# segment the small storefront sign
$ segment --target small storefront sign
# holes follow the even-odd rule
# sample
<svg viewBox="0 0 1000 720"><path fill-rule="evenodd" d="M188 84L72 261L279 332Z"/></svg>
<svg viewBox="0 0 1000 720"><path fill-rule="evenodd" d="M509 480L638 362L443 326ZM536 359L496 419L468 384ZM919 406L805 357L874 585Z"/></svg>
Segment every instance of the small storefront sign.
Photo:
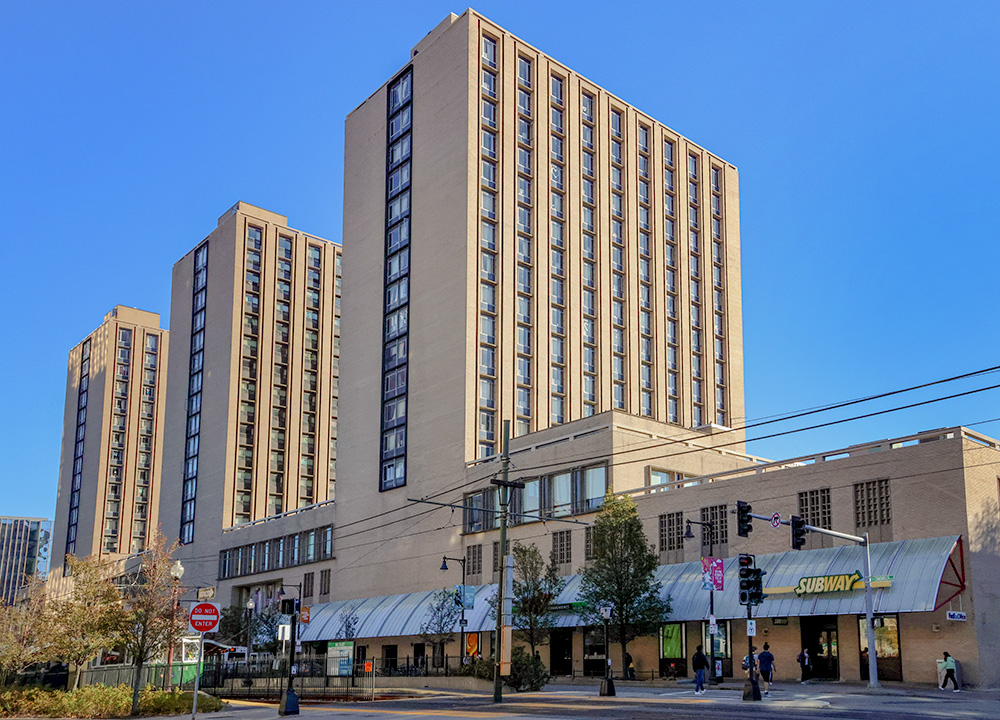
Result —
<svg viewBox="0 0 1000 720"><path fill-rule="evenodd" d="M966 612L960 611L947 611L947 619L951 621L967 621L967 616Z"/></svg>

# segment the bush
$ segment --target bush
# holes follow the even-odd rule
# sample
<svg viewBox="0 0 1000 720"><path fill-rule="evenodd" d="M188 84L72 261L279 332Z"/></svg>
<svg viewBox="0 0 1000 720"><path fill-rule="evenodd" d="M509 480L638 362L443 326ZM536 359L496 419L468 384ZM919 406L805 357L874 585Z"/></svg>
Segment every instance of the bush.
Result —
<svg viewBox="0 0 1000 720"><path fill-rule="evenodd" d="M132 700L132 688L125 685L113 686L91 685L68 692L35 688L10 690L0 694L0 717L110 718L124 718L130 715ZM139 713L146 716L191 713L192 693L176 690L165 692L150 687L140 692ZM200 695L198 705L199 712L213 712L222 709L224 703L216 697Z"/></svg>
<svg viewBox="0 0 1000 720"><path fill-rule="evenodd" d="M505 684L518 692L531 691L538 691L549 681L550 677L540 658L532 657L523 647L516 647L512 649L511 662L511 675L505 679ZM462 666L458 674L488 681L494 680L495 660L490 657L471 660L468 664Z"/></svg>
<svg viewBox="0 0 1000 720"><path fill-rule="evenodd" d="M515 647L512 652L511 674L505 682L519 692L541 690L549 680L550 676L540 658L529 655L525 648Z"/></svg>

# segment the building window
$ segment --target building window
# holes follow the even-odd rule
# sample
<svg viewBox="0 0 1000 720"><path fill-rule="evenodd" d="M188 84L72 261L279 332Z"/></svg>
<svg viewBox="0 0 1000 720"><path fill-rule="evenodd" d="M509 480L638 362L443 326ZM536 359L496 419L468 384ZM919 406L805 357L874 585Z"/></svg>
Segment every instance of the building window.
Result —
<svg viewBox="0 0 1000 720"><path fill-rule="evenodd" d="M571 531L567 530L563 531L557 531L552 534L552 552L551 559L554 564L561 565L570 565L572 562Z"/></svg>
<svg viewBox="0 0 1000 720"><path fill-rule="evenodd" d="M483 570L482 551L482 544L471 545L466 547L466 562L468 575L481 575Z"/></svg>
<svg viewBox="0 0 1000 720"><path fill-rule="evenodd" d="M701 525L701 555L707 558L711 554L716 557L725 557L728 553L728 508L725 504L700 508L701 522L711 523L712 531L708 525Z"/></svg>
<svg viewBox="0 0 1000 720"><path fill-rule="evenodd" d="M659 515L659 549L660 553L674 551L683 550L683 537L684 533L683 516L683 512L673 512Z"/></svg>
<svg viewBox="0 0 1000 720"><path fill-rule="evenodd" d="M331 581L331 570L328 569L320 571L320 585L319 594L322 596L330 594Z"/></svg>
<svg viewBox="0 0 1000 720"><path fill-rule="evenodd" d="M302 598L312 598L314 594L314 572L308 572L303 575L302 594Z"/></svg>
<svg viewBox="0 0 1000 720"><path fill-rule="evenodd" d="M855 524L858 534L863 534L866 530L870 535L870 539L877 541L891 541L891 525L892 521L891 510L890 481L885 478L854 484Z"/></svg>

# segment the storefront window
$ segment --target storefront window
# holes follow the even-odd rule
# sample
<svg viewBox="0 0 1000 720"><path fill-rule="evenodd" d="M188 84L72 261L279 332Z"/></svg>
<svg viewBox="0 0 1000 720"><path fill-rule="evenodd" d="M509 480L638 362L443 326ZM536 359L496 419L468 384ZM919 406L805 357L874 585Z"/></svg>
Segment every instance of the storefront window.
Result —
<svg viewBox="0 0 1000 720"><path fill-rule="evenodd" d="M874 616L875 628L875 642L878 666L878 680L902 681L902 671L898 619L898 615L878 615ZM866 652L868 643L865 617L858 617L861 648L859 654L860 674L862 680L869 680L869 672Z"/></svg>
<svg viewBox="0 0 1000 720"><path fill-rule="evenodd" d="M687 671L688 655L685 645L685 623L670 623L661 626L660 635L660 676L669 678L684 677L688 675Z"/></svg>

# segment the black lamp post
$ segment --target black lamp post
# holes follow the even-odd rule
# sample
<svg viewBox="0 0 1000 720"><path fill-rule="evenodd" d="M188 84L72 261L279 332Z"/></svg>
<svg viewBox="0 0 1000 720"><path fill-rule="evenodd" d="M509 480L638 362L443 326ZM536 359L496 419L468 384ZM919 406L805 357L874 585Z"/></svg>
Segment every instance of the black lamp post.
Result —
<svg viewBox="0 0 1000 720"><path fill-rule="evenodd" d="M301 596L301 583L288 586L298 588L299 598L287 601L292 604L289 608L290 622L290 638L288 658L288 679L287 688L282 691L279 707L279 715L299 715L298 697L293 688L296 635L296 626ZM279 599L284 595L285 589L283 585L278 592ZM286 610L282 601L282 611Z"/></svg>
<svg viewBox="0 0 1000 720"><path fill-rule="evenodd" d="M463 665L465 661L465 630L466 626L465 611L466 562L466 557L458 558L443 556L442 563L440 568L443 572L448 570L447 561L452 560L460 563L462 568L462 586L461 609L460 632L460 658Z"/></svg>
<svg viewBox="0 0 1000 720"><path fill-rule="evenodd" d="M708 678L710 683L719 681L715 674L715 658L714 653L715 641L715 637L711 632L711 624L714 619L714 581L710 593L709 659L710 661L710 666ZM683 539L696 539L692 531L691 524L697 524L708 528L709 544L709 558L712 558L714 550L715 529L713 524L708 521L686 520L686 531Z"/></svg>

